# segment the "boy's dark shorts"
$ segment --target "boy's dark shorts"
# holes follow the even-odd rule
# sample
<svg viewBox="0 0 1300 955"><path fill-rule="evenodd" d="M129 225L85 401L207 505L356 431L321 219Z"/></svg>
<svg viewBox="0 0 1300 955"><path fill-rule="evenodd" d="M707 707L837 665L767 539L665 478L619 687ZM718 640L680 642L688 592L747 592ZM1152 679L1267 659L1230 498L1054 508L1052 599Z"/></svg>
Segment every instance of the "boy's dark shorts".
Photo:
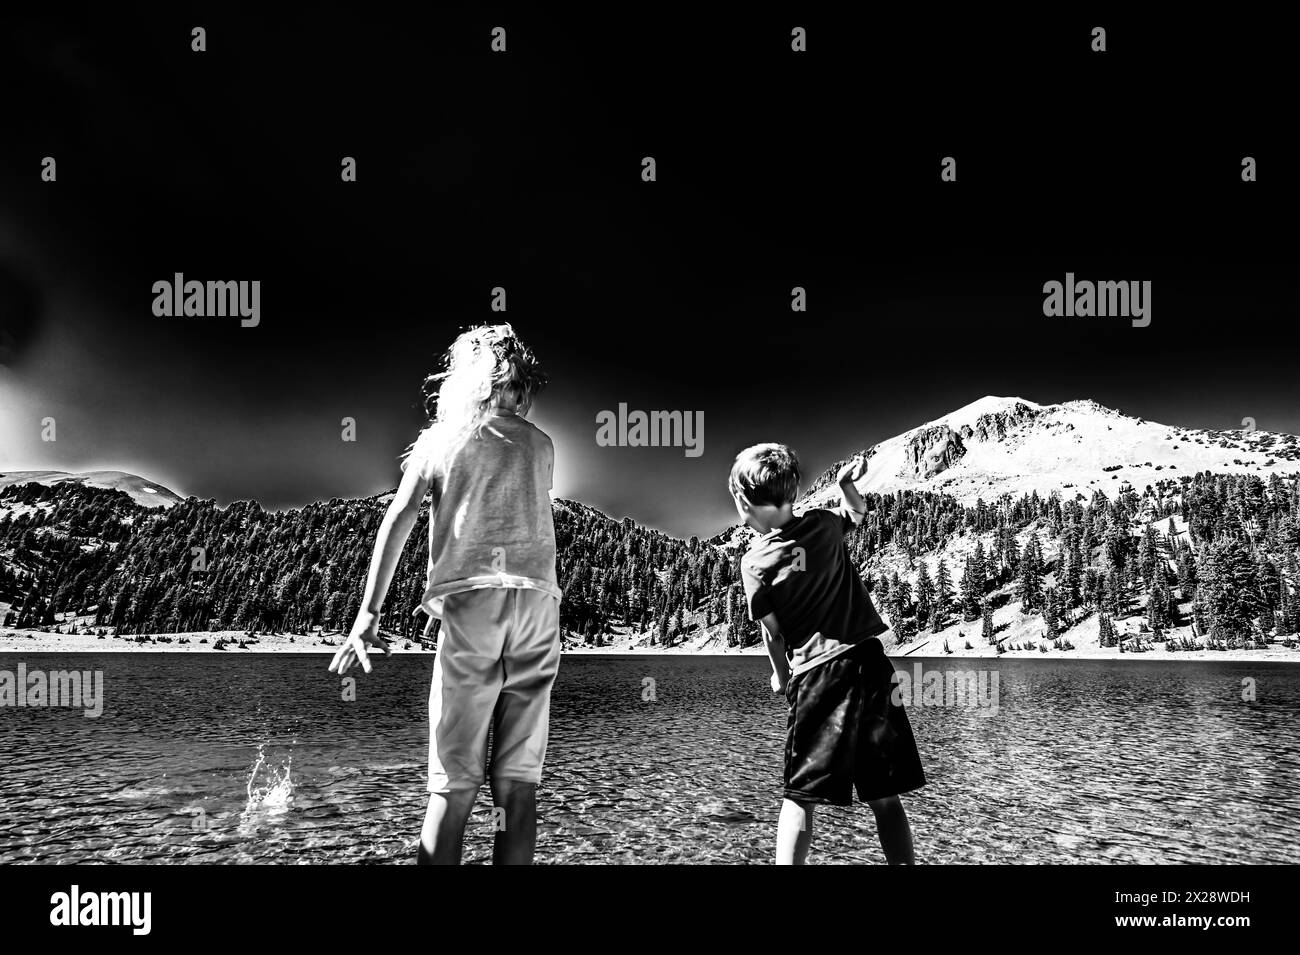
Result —
<svg viewBox="0 0 1300 955"><path fill-rule="evenodd" d="M894 669L879 640L872 637L829 661L793 677L786 690L789 709L784 778L785 798L803 802L849 806L854 788L862 802L905 793L925 785L926 780L905 708L892 702Z"/></svg>

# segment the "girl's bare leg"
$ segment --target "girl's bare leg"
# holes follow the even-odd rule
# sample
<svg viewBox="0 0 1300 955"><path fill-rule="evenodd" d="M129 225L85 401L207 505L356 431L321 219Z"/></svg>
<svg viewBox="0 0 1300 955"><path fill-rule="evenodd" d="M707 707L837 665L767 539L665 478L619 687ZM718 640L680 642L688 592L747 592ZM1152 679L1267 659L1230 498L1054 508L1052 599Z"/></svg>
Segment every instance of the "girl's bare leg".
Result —
<svg viewBox="0 0 1300 955"><path fill-rule="evenodd" d="M435 793L431 794L417 853L417 863L435 865L460 865L464 833L477 793L475 789L457 789L445 794Z"/></svg>
<svg viewBox="0 0 1300 955"><path fill-rule="evenodd" d="M502 827L494 834L493 865L533 865L536 836L536 784L520 780L500 779L492 781L494 806L504 808Z"/></svg>

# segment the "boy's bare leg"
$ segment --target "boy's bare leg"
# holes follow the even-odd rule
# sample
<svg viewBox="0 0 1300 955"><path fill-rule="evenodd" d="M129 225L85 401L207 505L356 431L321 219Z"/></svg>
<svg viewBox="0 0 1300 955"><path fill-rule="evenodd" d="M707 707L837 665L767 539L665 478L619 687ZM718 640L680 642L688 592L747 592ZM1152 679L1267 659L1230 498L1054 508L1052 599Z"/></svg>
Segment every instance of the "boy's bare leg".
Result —
<svg viewBox="0 0 1300 955"><path fill-rule="evenodd" d="M888 863L893 864L914 864L914 850L910 825L901 801L896 795L868 802L875 816L879 838Z"/></svg>
<svg viewBox="0 0 1300 955"><path fill-rule="evenodd" d="M417 864L428 865L459 865L461 861L464 832L477 795L477 790L467 788L453 790L447 794L435 793L431 794L417 853Z"/></svg>
<svg viewBox="0 0 1300 955"><path fill-rule="evenodd" d="M495 807L505 808L503 827L494 834L493 865L533 865L536 836L536 784L520 780L508 779L493 779L492 784L493 802Z"/></svg>
<svg viewBox="0 0 1300 955"><path fill-rule="evenodd" d="M779 818L777 840L776 865L805 865L812 838L814 805L810 803L801 803L787 798L783 802Z"/></svg>

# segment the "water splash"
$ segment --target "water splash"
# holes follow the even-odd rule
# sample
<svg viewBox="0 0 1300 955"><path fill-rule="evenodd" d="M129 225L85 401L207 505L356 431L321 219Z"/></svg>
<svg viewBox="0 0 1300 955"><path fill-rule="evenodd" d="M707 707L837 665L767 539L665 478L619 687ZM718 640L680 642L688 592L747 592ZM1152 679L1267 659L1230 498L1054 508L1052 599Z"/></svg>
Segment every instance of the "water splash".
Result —
<svg viewBox="0 0 1300 955"><path fill-rule="evenodd" d="M251 770L247 784L247 800L243 815L244 820L254 814L275 815L285 814L292 805L294 794L292 775L292 752L290 752L287 761L280 765L273 765L268 759L265 752L265 744L259 744L257 756Z"/></svg>

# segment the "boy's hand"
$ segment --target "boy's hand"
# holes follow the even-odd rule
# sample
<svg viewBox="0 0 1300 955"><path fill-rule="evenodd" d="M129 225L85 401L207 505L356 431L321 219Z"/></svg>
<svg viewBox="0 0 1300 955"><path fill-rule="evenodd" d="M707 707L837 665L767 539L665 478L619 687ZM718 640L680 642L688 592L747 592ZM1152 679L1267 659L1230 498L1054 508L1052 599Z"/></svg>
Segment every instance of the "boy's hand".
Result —
<svg viewBox="0 0 1300 955"><path fill-rule="evenodd" d="M770 679L770 685L773 692L777 693L784 694L786 690L786 683L783 682L777 673L773 672Z"/></svg>
<svg viewBox="0 0 1300 955"><path fill-rule="evenodd" d="M863 453L857 455L842 467L838 472L839 490L843 506L853 513L848 517L855 526L865 518L868 506L858 490L855 482L866 474L868 454Z"/></svg>
<svg viewBox="0 0 1300 955"><path fill-rule="evenodd" d="M372 646L379 646L386 655L391 654L391 650L386 639L379 634L379 614L363 610L358 615L348 638L333 657L328 669L341 675L347 672L352 665L359 660L364 672L368 674L373 671L366 648Z"/></svg>
<svg viewBox="0 0 1300 955"><path fill-rule="evenodd" d="M867 454L858 454L840 469L837 478L839 484L843 485L847 482L854 482L860 479L867 471Z"/></svg>

